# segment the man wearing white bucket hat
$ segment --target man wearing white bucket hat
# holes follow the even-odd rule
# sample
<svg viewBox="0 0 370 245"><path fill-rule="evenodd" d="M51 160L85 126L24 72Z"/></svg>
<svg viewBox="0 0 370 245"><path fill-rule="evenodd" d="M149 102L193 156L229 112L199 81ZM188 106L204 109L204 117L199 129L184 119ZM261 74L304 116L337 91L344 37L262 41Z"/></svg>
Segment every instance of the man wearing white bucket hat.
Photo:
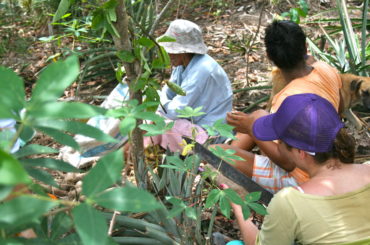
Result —
<svg viewBox="0 0 370 245"><path fill-rule="evenodd" d="M182 147L178 145L182 142L181 135L192 137L192 130L195 126L198 131L196 140L200 143L204 143L207 138L207 133L199 126L206 125L212 125L215 121L226 118L226 113L232 109L232 92L231 85L226 73L218 63L207 54L207 48L203 40L201 28L193 22L186 20L179 19L172 22L164 35L177 39L173 42L160 42L159 44L166 50L169 55L171 60L171 64L174 68L171 75L170 81L178 85L186 92L185 96L178 95L166 85L160 92L160 97L163 108L159 108L159 112L168 119L175 120L175 124L172 130L164 135L159 136L154 138L154 143L162 145L165 148L169 147L173 151L178 151ZM187 106L193 108L202 107L202 110L205 114L192 119L193 125L190 121L183 119L178 119L176 109L182 109ZM219 138L215 142L220 142L223 140Z"/></svg>

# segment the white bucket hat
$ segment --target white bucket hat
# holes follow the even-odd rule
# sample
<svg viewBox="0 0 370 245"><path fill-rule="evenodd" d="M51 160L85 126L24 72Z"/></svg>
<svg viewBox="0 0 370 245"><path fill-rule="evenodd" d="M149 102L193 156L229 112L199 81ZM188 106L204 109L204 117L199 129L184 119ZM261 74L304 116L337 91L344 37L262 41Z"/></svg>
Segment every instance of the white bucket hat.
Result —
<svg viewBox="0 0 370 245"><path fill-rule="evenodd" d="M204 43L202 35L202 31L200 27L196 24L190 21L181 19L176 20L172 21L169 27L163 36L159 37L158 39L164 36L169 36L174 38L177 40L174 42L160 42L160 45L163 46L166 51L171 54L191 53L202 54L206 54L208 50L207 46Z"/></svg>

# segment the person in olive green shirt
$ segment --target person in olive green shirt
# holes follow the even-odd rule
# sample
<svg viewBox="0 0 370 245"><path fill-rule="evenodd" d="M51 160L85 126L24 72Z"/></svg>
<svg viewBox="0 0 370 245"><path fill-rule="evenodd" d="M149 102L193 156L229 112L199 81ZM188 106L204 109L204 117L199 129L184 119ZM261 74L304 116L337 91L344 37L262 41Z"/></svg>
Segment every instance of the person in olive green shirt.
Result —
<svg viewBox="0 0 370 245"><path fill-rule="evenodd" d="M355 146L353 137L349 136L343 128L343 125L334 107L326 100L315 94L300 94L287 97L276 113L265 116L263 112L259 111L254 112L253 135L260 140L279 140L279 151L290 159L296 166L301 168L309 174L310 180L296 187L288 187L283 189L276 194L269 205L260 232L250 219L244 220L240 205L232 204L235 215L239 224L244 242L248 244L278 245L305 244L370 244L370 165L362 164L353 164Z"/></svg>

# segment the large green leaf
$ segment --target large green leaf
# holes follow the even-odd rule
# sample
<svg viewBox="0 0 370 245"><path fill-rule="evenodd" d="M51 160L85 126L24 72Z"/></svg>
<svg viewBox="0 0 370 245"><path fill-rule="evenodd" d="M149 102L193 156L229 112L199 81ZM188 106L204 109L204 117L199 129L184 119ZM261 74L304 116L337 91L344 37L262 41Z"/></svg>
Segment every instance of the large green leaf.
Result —
<svg viewBox="0 0 370 245"><path fill-rule="evenodd" d="M45 171L41 169L30 167L26 167L26 169L29 175L34 178L48 185L50 185L59 188L58 184L55 181L52 175Z"/></svg>
<svg viewBox="0 0 370 245"><path fill-rule="evenodd" d="M25 103L25 96L23 80L14 72L7 68L0 66L0 102L1 106L0 113L0 118L9 117L13 118L17 118L15 115L19 113L20 110L24 107Z"/></svg>
<svg viewBox="0 0 370 245"><path fill-rule="evenodd" d="M66 213L62 212L60 212L53 217L50 231L51 229L50 239L53 240L54 240L58 238L62 235L71 230L73 224L72 220Z"/></svg>
<svg viewBox="0 0 370 245"><path fill-rule="evenodd" d="M82 204L72 209L72 214L77 232L81 239L84 245L104 245L108 243L108 238L107 234L108 232L108 228L104 216L99 212L90 206L86 204Z"/></svg>
<svg viewBox="0 0 370 245"><path fill-rule="evenodd" d="M30 183L30 179L29 179L28 175L19 162L11 155L5 152L0 149L0 184L9 185L13 185L21 183Z"/></svg>
<svg viewBox="0 0 370 245"><path fill-rule="evenodd" d="M84 118L88 118L99 115L105 114L106 110L105 108L77 102L49 102L32 109L28 111L29 114L36 118L62 119Z"/></svg>
<svg viewBox="0 0 370 245"><path fill-rule="evenodd" d="M133 117L126 117L120 122L119 126L121 134L125 136L126 135L130 133L136 126L136 119Z"/></svg>
<svg viewBox="0 0 370 245"><path fill-rule="evenodd" d="M29 166L36 167L36 166L41 167L45 167L51 169L57 170L65 172L80 172L80 170L67 163L63 161L51 158L37 158L35 159L24 159L20 160L25 166Z"/></svg>
<svg viewBox="0 0 370 245"><path fill-rule="evenodd" d="M89 173L84 177L83 182L82 188L83 194L87 196L91 196L102 191L111 186L115 183L120 180L122 170L124 161L123 159L123 155L122 151L116 151L106 155L99 160L95 167L91 169Z"/></svg>
<svg viewBox="0 0 370 245"><path fill-rule="evenodd" d="M31 103L27 109L32 110L32 108L36 108L43 105L45 103L54 101L60 97L68 86L72 84L75 80L79 74L79 65L77 56L72 56L63 61L59 61L50 65L41 73L40 77L36 83L36 85L32 92Z"/></svg>
<svg viewBox="0 0 370 245"><path fill-rule="evenodd" d="M66 15L64 14L68 11L70 4L70 0L61 0L59 4L58 8L54 16L52 21L55 22L56 22L61 19L63 15Z"/></svg>
<svg viewBox="0 0 370 245"><path fill-rule="evenodd" d="M89 125L78 121L74 121L54 120L35 120L32 122L33 126L38 127L49 128L58 130L62 131L71 132L69 133L84 135L89 137L94 138L100 141L107 142L112 142L116 143L117 141L116 139L107 134L106 134L99 129L95 127Z"/></svg>
<svg viewBox="0 0 370 245"><path fill-rule="evenodd" d="M23 147L19 150L13 155L17 158L19 158L32 155L41 154L45 154L58 153L59 151L55 149L45 146L35 144L31 144Z"/></svg>
<svg viewBox="0 0 370 245"><path fill-rule="evenodd" d="M159 208L160 206L156 200L153 195L146 191L145 190L132 187L124 187L122 188L115 188L106 192L105 192L100 195L95 197L94 200L100 205L104 207L109 209L121 211L142 212L147 212L152 211Z"/></svg>
<svg viewBox="0 0 370 245"><path fill-rule="evenodd" d="M50 136L59 143L65 145L72 147L72 148L77 150L79 149L79 145L78 144L74 139L73 137L58 130L52 128L42 127L35 127L39 130L45 133Z"/></svg>
<svg viewBox="0 0 370 245"><path fill-rule="evenodd" d="M21 196L6 202L0 205L0 228L7 228L12 225L13 227L23 225L34 221L42 215L57 205L57 203L49 201L37 199L29 196Z"/></svg>

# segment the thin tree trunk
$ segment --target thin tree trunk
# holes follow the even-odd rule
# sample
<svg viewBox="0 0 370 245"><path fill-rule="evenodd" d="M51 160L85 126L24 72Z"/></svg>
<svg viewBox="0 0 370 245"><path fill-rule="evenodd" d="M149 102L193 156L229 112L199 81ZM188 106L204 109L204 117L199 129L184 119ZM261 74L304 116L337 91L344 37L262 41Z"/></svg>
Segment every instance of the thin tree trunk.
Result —
<svg viewBox="0 0 370 245"><path fill-rule="evenodd" d="M132 52L132 47L131 45L128 27L128 17L125 5L124 0L119 0L116 8L117 22L115 23L115 27L121 37L113 36L114 43L117 50L124 50ZM144 157L143 134L140 128L136 127L132 133L132 148L131 152L134 166L135 177L137 177L138 165L140 161L144 162ZM123 63L126 73L127 81L130 88L130 84L138 78L140 74L140 64L136 61L132 63ZM130 89L130 99L137 99L140 105L142 102L142 93L140 90L135 92ZM142 124L142 120L137 120L137 125ZM135 180L139 183L138 179Z"/></svg>

